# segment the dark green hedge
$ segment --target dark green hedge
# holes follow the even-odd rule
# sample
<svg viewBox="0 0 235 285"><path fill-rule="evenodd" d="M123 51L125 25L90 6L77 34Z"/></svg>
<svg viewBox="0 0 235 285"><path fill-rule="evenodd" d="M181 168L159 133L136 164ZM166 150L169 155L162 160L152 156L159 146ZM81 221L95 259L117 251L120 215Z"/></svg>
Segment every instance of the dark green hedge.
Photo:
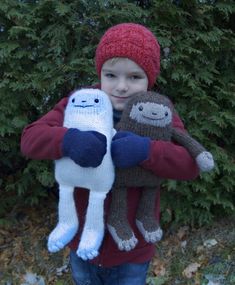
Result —
<svg viewBox="0 0 235 285"><path fill-rule="evenodd" d="M157 88L172 98L189 132L212 152L216 161L216 168L212 173L203 175L194 182L180 182L170 181L166 183L162 196L163 220L166 222L173 219L177 222L200 224L209 222L216 216L232 213L234 209L235 168L234 163L234 127L235 123L234 108L235 103L234 88L234 18L234 1L169 1L165 0L145 1L59 1L55 0L31 1L2 0L0 7L0 72L1 76L0 87L0 153L1 157L0 174L1 199L0 204L0 217L16 203L37 203L46 193L45 189L54 186L52 162L26 160L21 156L19 145L22 128L46 112L62 97L75 88L97 82L93 59L96 46L102 34L108 27L121 22L137 22L147 25L157 36L162 48L161 74Z"/></svg>

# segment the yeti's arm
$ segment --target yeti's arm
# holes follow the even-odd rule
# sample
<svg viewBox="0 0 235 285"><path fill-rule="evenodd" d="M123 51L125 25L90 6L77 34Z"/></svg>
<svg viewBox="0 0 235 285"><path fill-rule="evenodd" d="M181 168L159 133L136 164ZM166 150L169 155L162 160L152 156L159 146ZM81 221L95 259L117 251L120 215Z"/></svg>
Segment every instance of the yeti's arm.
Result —
<svg viewBox="0 0 235 285"><path fill-rule="evenodd" d="M197 164L201 171L211 171L214 167L214 162L212 154L205 149L199 142L192 138L189 134L185 133L182 132L174 128L172 130L172 139L179 144L186 148L193 158L196 160Z"/></svg>

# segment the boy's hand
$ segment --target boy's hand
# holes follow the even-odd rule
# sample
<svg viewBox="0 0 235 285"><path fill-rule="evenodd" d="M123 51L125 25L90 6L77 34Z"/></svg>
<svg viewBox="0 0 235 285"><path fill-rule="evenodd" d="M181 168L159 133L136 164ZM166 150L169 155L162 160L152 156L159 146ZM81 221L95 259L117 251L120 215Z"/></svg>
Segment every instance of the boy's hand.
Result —
<svg viewBox="0 0 235 285"><path fill-rule="evenodd" d="M83 167L96 167L100 165L106 152L107 146L107 140L104 134L94 131L80 131L74 128L70 128L65 134L62 143L62 149L63 155L69 157L77 164Z"/></svg>
<svg viewBox="0 0 235 285"><path fill-rule="evenodd" d="M116 134L113 138L111 146L111 151L112 157L115 167L126 168L135 166L148 158L149 153L150 149L150 142L151 142L150 138L137 135L131 132L124 131L120 131L116 133Z"/></svg>

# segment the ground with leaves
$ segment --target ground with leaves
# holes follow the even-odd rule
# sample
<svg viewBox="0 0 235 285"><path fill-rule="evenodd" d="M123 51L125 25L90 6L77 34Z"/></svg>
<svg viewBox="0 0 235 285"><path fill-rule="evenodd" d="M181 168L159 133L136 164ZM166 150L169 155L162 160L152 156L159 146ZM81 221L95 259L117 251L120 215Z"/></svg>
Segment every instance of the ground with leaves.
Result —
<svg viewBox="0 0 235 285"><path fill-rule="evenodd" d="M234 217L230 217L216 222L211 227L203 227L199 229L190 229L187 227L182 227L172 230L166 229L164 238L156 247L156 255L152 262L148 277L148 285L175 284L192 284L205 285L235 284L235 238ZM59 253L53 254L48 253L46 245L48 235L56 223L57 207L53 197L49 197L49 199L41 202L39 206L32 208L14 208L8 215L6 225L1 225L0 232L0 285L28 285L32 284L37 285L68 285L72 284L69 272L68 261L68 249L64 250Z"/></svg>

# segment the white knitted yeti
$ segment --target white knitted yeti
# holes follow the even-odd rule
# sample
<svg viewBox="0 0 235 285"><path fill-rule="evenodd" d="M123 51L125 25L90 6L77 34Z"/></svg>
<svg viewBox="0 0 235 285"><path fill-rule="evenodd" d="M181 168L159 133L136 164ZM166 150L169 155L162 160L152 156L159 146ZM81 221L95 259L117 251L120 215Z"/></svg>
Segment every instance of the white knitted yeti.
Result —
<svg viewBox="0 0 235 285"><path fill-rule="evenodd" d="M65 112L63 125L68 128L77 128L82 131L87 131L91 130L99 132L105 135L107 140L107 151L101 163L98 167L81 167L68 157L64 157L55 161L55 177L59 185L58 223L54 230L50 234L48 242L48 250L51 252L56 252L63 248L67 243L71 241L78 229L79 225L79 220L77 216L73 194L75 186L89 189L89 199L84 228L77 251L78 256L85 260L96 257L104 235L104 227L103 212L104 200L107 193L111 190L114 179L114 166L112 161L110 148L112 138L115 132L113 125L113 114L111 102L108 97L104 92L97 89L81 89L72 94L69 99Z"/></svg>

